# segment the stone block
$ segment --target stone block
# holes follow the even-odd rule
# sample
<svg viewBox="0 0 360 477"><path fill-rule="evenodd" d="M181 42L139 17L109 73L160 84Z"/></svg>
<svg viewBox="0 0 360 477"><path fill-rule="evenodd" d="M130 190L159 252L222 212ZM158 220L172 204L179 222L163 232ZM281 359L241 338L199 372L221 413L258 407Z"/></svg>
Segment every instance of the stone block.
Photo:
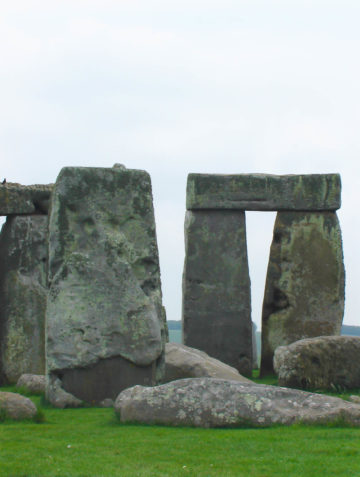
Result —
<svg viewBox="0 0 360 477"><path fill-rule="evenodd" d="M287 345L301 339L325 335L340 335L344 309L344 270L341 233L337 216L335 212L306 213L302 212L279 212L275 222L264 296L262 322L262 342L261 375L273 374L273 356L275 349L279 346Z"/></svg>
<svg viewBox="0 0 360 477"><path fill-rule="evenodd" d="M12 215L35 214L47 214L51 193L53 188L53 184L43 185L32 185L26 186L16 183L6 183L4 184L0 184L0 215Z"/></svg>
<svg viewBox="0 0 360 477"><path fill-rule="evenodd" d="M347 389L360 389L360 337L350 336L320 336L318 337L305 339L297 341L287 346L280 346L275 350L274 359L274 368L278 378L280 386L292 387L301 389L341 391Z"/></svg>
<svg viewBox="0 0 360 477"><path fill-rule="evenodd" d="M341 206L341 182L339 174L284 175L252 174L223 175L215 174L189 174L187 185L187 210L212 209L225 209L263 211L295 210L310 211L336 210Z"/></svg>
<svg viewBox="0 0 360 477"><path fill-rule="evenodd" d="M64 168L57 179L52 197L49 231L49 294L47 310L47 365L48 377L47 394L52 403L61 407L82 401L98 403L108 398L114 399L122 389L137 383L155 385L164 376L165 318L162 302L159 265L150 177L145 171L117 168Z"/></svg>
<svg viewBox="0 0 360 477"><path fill-rule="evenodd" d="M190 211L186 213L185 228L186 254L183 278L183 341L185 345L204 351L209 355L235 368L243 375L250 375L252 367L252 332L250 296L250 281L248 268L244 211Z"/></svg>
<svg viewBox="0 0 360 477"><path fill-rule="evenodd" d="M0 380L0 384L15 383L23 373L37 374L44 374L45 370L44 337L46 298L47 293L46 274L48 250L47 245L48 219L47 215L34 215L32 216L12 216L7 218L0 235Z"/></svg>

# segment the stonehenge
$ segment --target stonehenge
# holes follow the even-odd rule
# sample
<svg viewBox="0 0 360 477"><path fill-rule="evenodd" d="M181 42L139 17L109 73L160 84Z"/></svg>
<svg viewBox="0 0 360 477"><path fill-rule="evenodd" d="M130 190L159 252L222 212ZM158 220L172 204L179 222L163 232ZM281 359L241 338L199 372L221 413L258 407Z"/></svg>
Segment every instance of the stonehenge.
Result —
<svg viewBox="0 0 360 477"><path fill-rule="evenodd" d="M187 210L185 222L186 253L183 277L183 340L185 345L195 347L247 374L250 370L243 363L252 363L250 301L250 283L247 260L245 228L245 211L278 211L274 229L264 296L262 322L262 351L260 374L273 374L273 355L277 346L286 345L300 339L314 337L320 334L335 335L340 334L344 308L344 270L341 234L336 212L341 203L341 183L339 174L288 175L280 176L260 174L221 175L211 174L189 174L187 185ZM208 332L204 332L206 324Z"/></svg>
<svg viewBox="0 0 360 477"><path fill-rule="evenodd" d="M62 169L54 186L22 186L10 183L0 184L0 214L9 215L0 235L1 257L0 288L1 309L0 320L0 385L15 383L22 374L47 374L46 396L57 407L76 406L82 403L98 404L106 399L114 399L121 390L134 384L153 385L161 381L165 372L164 354L167 334L165 312L162 303L159 263L150 177L145 171L127 169L116 164L113 168L91 168L69 167Z"/></svg>
<svg viewBox="0 0 360 477"><path fill-rule="evenodd" d="M161 384L165 378L165 344L167 340L166 316L162 301L159 260L150 176L145 172L116 165L112 168L66 167L61 170L55 184L26 186L9 182L0 185L0 215L8 216L0 235L0 386L16 382L22 374L46 374L46 396L54 406L60 407L96 404L115 399L121 391L134 385L150 386ZM274 373L273 360L275 349L303 339L326 335L339 335L343 318L345 277L341 233L336 211L341 205L341 183L339 174L288 175L244 174L233 175L189 174L187 183L182 316L183 344L201 351L235 369L242 375L250 377L254 366L254 334L251 316L251 298L246 233L246 211L277 211L269 260L262 315L262 347L260 375Z"/></svg>

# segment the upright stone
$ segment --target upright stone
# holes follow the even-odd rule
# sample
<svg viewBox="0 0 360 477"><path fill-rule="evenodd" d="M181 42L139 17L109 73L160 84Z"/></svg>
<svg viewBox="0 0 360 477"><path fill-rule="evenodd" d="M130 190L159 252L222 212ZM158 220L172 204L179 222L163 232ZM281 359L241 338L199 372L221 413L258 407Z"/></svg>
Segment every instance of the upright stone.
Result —
<svg viewBox="0 0 360 477"><path fill-rule="evenodd" d="M45 374L44 336L46 298L47 229L48 217L44 215L35 215L33 216L9 216L1 231L0 238L0 379L0 385L7 383L16 383L19 377L24 373L37 374Z"/></svg>
<svg viewBox="0 0 360 477"><path fill-rule="evenodd" d="M250 296L250 282L247 255L245 221L245 215L243 211L224 210L204 211L188 211L186 215L185 229L186 254L183 278L183 342L188 346L202 350L211 356L237 369L242 375L250 375L252 367L252 330Z"/></svg>
<svg viewBox="0 0 360 477"><path fill-rule="evenodd" d="M303 212L278 212L275 223L269 261L263 306L261 375L273 373L273 355L276 348L301 339L325 335L340 335L344 306L344 271L341 233L336 212L307 213Z"/></svg>
<svg viewBox="0 0 360 477"><path fill-rule="evenodd" d="M150 177L146 172L117 166L113 168L63 168L57 179L52 199L49 232L49 295L47 309L47 396L52 403L59 406L76 405L80 401L98 403L107 398L115 399L121 390L135 384L153 385L159 382L164 375L165 319L162 303L159 265Z"/></svg>

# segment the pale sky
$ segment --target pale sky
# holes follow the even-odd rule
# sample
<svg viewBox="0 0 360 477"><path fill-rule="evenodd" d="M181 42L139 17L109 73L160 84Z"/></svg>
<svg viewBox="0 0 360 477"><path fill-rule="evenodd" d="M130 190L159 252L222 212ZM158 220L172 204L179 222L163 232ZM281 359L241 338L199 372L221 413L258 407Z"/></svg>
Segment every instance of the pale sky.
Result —
<svg viewBox="0 0 360 477"><path fill-rule="evenodd" d="M152 178L164 300L168 319L181 319L181 280L184 256L183 226L184 222L186 177L189 172L216 173L249 173L258 172L278 174L339 172L343 180L342 207L339 214L343 235L346 276L346 302L345 323L359 325L360 294L359 213L356 208L360 186L360 61L360 2L343 0L247 0L181 0L101 0L0 0L0 179L26 184L54 182L62 166L86 166L111 167L115 162L148 171ZM249 263L252 285L253 319L260 326L263 291L275 213L247 213Z"/></svg>

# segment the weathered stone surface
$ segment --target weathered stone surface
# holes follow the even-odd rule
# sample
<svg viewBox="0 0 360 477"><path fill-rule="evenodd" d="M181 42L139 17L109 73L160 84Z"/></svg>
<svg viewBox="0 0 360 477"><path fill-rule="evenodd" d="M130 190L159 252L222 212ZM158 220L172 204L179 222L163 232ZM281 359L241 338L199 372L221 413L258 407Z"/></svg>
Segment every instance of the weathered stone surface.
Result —
<svg viewBox="0 0 360 477"><path fill-rule="evenodd" d="M54 406L60 408L75 407L81 407L84 403L79 399L67 392L62 388L62 384L60 379L53 375L50 375L46 381L46 394L47 398Z"/></svg>
<svg viewBox="0 0 360 477"><path fill-rule="evenodd" d="M316 211L340 209L341 199L341 182L339 174L284 175L252 174L222 175L214 174L189 174L187 185L187 210L210 209L226 209L268 211L289 210Z"/></svg>
<svg viewBox="0 0 360 477"><path fill-rule="evenodd" d="M44 393L45 391L45 375L26 374L22 374L15 385L19 388L24 388L28 391L32 393Z"/></svg>
<svg viewBox="0 0 360 477"><path fill-rule="evenodd" d="M15 183L8 183L4 184L0 184L0 215L9 215L14 214L18 215L25 214L47 214L49 205L50 196L53 188L53 184L43 185L32 185L26 186Z"/></svg>
<svg viewBox="0 0 360 477"><path fill-rule="evenodd" d="M305 213L301 212L279 212L276 219L269 261L263 306L262 327L262 344L261 375L273 373L273 353L278 346L286 345L301 339L325 335L340 335L344 306L344 271L341 234L336 212Z"/></svg>
<svg viewBox="0 0 360 477"><path fill-rule="evenodd" d="M45 312L47 291L46 286L47 246L47 215L8 217L6 222L3 226L0 236L0 365L0 384L15 383L22 373L44 374L45 370L44 341Z"/></svg>
<svg viewBox="0 0 360 477"><path fill-rule="evenodd" d="M14 420L28 419L32 418L36 415L37 411L35 404L28 398L24 397L19 394L10 392L0 392L0 410L4 410L7 418L16 419Z"/></svg>
<svg viewBox="0 0 360 477"><path fill-rule="evenodd" d="M165 378L165 382L186 378L205 377L211 377L238 381L243 382L252 382L245 378L234 368L216 359L212 358L204 352L178 343L167 343L165 350L165 361L166 367Z"/></svg>
<svg viewBox="0 0 360 477"><path fill-rule="evenodd" d="M186 254L183 278L183 341L185 345L204 351L213 357L235 368L243 375L250 375L252 367L252 326L250 314L250 282L247 257L245 222L245 213L240 211L196 211L186 213L185 228L185 236Z"/></svg>
<svg viewBox="0 0 360 477"><path fill-rule="evenodd" d="M211 378L195 378L175 381L156 387L135 386L125 390L118 396L115 402L115 412L119 415L122 422L127 421L150 424L160 424L176 426L216 427L240 427L245 425L262 427L277 424L289 425L298 422L315 424L335 422L339 419L360 427L360 406L338 398L296 390L265 385L252 384Z"/></svg>
<svg viewBox="0 0 360 477"><path fill-rule="evenodd" d="M58 387L80 400L97 403L106 398L114 399L123 388L135 384L154 384L163 378L165 338L164 327L165 318L162 304L159 266L150 177L146 172L121 168L64 168L57 179L52 198L49 231L49 280L50 288L47 309L47 351L48 385L50 390L55 379L59 379ZM50 399L55 404L56 390Z"/></svg>
<svg viewBox="0 0 360 477"><path fill-rule="evenodd" d="M305 339L297 341L287 346L281 346L276 349L274 356L274 370L278 374L279 384L283 386L300 388L305 389L321 389L325 390L344 389L351 389L360 388L360 337L342 336L320 336L320 337Z"/></svg>
<svg viewBox="0 0 360 477"><path fill-rule="evenodd" d="M252 353L253 361L252 365L253 369L258 369L259 367L257 347L257 342L256 338L257 326L253 321L252 323Z"/></svg>

